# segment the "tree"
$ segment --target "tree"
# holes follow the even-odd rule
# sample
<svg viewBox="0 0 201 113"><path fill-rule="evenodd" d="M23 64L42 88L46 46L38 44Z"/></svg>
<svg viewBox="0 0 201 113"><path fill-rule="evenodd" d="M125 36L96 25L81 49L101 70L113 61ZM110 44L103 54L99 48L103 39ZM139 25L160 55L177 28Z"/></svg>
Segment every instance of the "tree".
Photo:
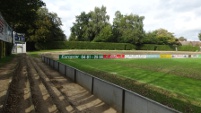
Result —
<svg viewBox="0 0 201 113"><path fill-rule="evenodd" d="M14 30L18 32L27 33L27 29L32 25L33 25L35 21L37 18L37 10L41 7L45 5L45 3L41 0L0 0L0 10L2 14L7 22Z"/></svg>
<svg viewBox="0 0 201 113"><path fill-rule="evenodd" d="M155 30L151 32L146 33L144 40L143 38L143 43L146 44L153 44L168 45L180 45L179 40L180 39L175 38L175 35L174 37L173 33L167 31L166 29L161 28L156 30Z"/></svg>
<svg viewBox="0 0 201 113"><path fill-rule="evenodd" d="M201 41L201 31L198 35L199 40Z"/></svg>
<svg viewBox="0 0 201 113"><path fill-rule="evenodd" d="M106 26L110 25L109 22L109 16L108 16L106 11L106 7L102 6L101 8L95 7L94 11L90 11L89 13L82 12L80 15L76 16L76 21L71 28L71 31L70 40L79 41L94 41L94 39L100 39L99 34ZM99 38L96 38L97 37Z"/></svg>
<svg viewBox="0 0 201 113"><path fill-rule="evenodd" d="M76 16L76 21L77 22L73 23L73 27L71 27L71 34L69 40L72 41L87 41L91 40L89 38L89 33L88 35L89 30L88 27L89 25L90 15L85 13L86 12L82 12L79 16Z"/></svg>
<svg viewBox="0 0 201 113"><path fill-rule="evenodd" d="M158 44L166 44L173 45L171 44L175 43L176 39L173 34L174 33L169 32L165 29L160 28L160 29L155 30L154 32L156 33L157 43Z"/></svg>
<svg viewBox="0 0 201 113"><path fill-rule="evenodd" d="M66 38L63 32L60 27L62 24L61 20L60 19L57 15L56 13L49 13L47 9L45 8L40 8L37 13L38 15L37 19L34 24L34 27L29 28L28 32L30 37L29 37L28 41L33 42L39 42L56 41L64 41Z"/></svg>
<svg viewBox="0 0 201 113"><path fill-rule="evenodd" d="M145 38L143 39L143 43L146 44L157 44L158 42L156 35L156 32L147 32L149 33L145 33Z"/></svg>
<svg viewBox="0 0 201 113"><path fill-rule="evenodd" d="M98 35L98 36L95 37L93 41L98 42L112 42L112 37L113 33L112 35L112 29L111 25L108 25L106 26L102 29Z"/></svg>
<svg viewBox="0 0 201 113"><path fill-rule="evenodd" d="M144 37L143 22L144 18L145 17L136 15L132 14L128 15L123 15L119 12L121 11L117 11L115 14L115 16L113 24L113 27L114 31L113 29L114 36L118 37L117 38L117 42L122 42L135 44L137 45L142 43L142 40Z"/></svg>
<svg viewBox="0 0 201 113"><path fill-rule="evenodd" d="M49 35L50 40L48 41L62 41L66 40L66 37L62 29L61 28L62 24L61 19L56 15L58 14L51 12L53 13L49 13L49 17L51 21L50 21L52 25L49 29L51 31Z"/></svg>
<svg viewBox="0 0 201 113"><path fill-rule="evenodd" d="M93 36L90 38L91 41L94 40L95 37L98 36L102 29L108 25L109 25L109 15L107 15L106 8L107 7L102 6L101 8L95 7L94 11L92 11L89 13L91 16L91 22L90 20L89 24L91 28L90 33L92 34L89 36Z"/></svg>
<svg viewBox="0 0 201 113"><path fill-rule="evenodd" d="M113 26L113 32L112 30L113 34L113 42L123 42L123 39L122 41L120 37L122 36L122 33L120 31L121 26L120 28L121 24L121 20L122 20L124 16L122 15L120 11L116 11L115 14L115 19L114 17L112 28Z"/></svg>
<svg viewBox="0 0 201 113"><path fill-rule="evenodd" d="M177 39L180 41L187 41L187 39L182 36Z"/></svg>

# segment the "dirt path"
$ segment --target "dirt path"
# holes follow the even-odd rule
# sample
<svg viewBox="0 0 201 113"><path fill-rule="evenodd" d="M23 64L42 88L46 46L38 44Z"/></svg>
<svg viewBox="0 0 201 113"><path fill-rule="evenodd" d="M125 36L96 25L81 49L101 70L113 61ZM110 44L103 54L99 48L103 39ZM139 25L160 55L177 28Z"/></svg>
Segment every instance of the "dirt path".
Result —
<svg viewBox="0 0 201 113"><path fill-rule="evenodd" d="M43 63L40 58L33 58L23 54L19 55L18 62L19 60L19 65L13 77L10 77L8 81L12 81L10 86L8 89L9 83L7 83L7 87L5 86L4 90L9 92L7 97L5 92L0 90L0 94L5 93L4 96L5 98L0 97L0 103L2 99L7 104L3 104L0 106L3 110L2 113L116 113L118 112L106 104L96 97L92 95L85 89L77 84L73 83L51 68ZM0 77L0 83L1 81L1 75ZM0 87L4 87L2 84Z"/></svg>

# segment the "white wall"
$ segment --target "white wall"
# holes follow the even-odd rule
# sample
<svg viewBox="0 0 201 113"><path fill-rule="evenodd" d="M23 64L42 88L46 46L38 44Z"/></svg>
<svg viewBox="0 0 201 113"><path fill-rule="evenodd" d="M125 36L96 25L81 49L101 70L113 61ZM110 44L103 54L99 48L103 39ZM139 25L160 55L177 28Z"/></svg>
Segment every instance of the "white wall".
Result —
<svg viewBox="0 0 201 113"><path fill-rule="evenodd" d="M26 41L25 44L15 44L12 51L14 53L26 53Z"/></svg>

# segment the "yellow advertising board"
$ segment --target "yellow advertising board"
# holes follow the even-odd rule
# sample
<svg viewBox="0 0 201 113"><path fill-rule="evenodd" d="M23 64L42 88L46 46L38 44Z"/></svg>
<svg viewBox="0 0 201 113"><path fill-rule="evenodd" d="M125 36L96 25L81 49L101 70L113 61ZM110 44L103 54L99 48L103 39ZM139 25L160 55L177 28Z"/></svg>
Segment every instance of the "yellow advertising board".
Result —
<svg viewBox="0 0 201 113"><path fill-rule="evenodd" d="M170 54L160 54L160 58L172 58L172 55Z"/></svg>

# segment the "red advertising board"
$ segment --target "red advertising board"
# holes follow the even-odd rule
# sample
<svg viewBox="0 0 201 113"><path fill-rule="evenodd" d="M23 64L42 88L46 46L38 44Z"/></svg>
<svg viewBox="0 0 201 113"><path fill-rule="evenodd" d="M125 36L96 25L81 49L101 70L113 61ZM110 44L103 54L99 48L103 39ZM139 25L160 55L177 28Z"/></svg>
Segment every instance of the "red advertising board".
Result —
<svg viewBox="0 0 201 113"><path fill-rule="evenodd" d="M125 55L123 54L119 54L115 55L103 55L103 58L106 59L118 59L125 58Z"/></svg>

